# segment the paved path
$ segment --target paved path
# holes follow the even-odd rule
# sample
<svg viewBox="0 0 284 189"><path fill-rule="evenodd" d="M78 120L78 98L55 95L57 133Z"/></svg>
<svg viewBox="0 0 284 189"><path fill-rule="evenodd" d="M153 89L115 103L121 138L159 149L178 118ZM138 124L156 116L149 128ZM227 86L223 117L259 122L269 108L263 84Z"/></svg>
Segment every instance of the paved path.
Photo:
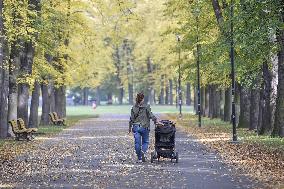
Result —
<svg viewBox="0 0 284 189"><path fill-rule="evenodd" d="M136 161L133 148L133 136L127 135L128 123L127 116L116 116L106 115L99 118L84 120L75 126L67 129L54 138L45 141L40 148L28 154L23 155L12 162L7 162L0 166L0 183L7 185L12 185L16 188L121 188L175 188L179 189L186 188L218 189L249 188L257 188L250 179L243 176L237 176L212 153L208 152L201 144L197 143L190 137L179 131L177 133L176 148L180 155L180 162L176 164L166 159L160 162L137 164ZM15 173L16 167L19 171Z"/></svg>

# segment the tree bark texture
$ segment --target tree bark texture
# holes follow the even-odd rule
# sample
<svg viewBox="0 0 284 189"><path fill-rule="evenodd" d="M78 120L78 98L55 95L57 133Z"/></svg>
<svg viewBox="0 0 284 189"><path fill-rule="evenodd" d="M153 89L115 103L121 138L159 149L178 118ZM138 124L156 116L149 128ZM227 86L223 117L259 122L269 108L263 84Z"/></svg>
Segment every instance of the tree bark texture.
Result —
<svg viewBox="0 0 284 189"><path fill-rule="evenodd" d="M29 90L30 86L29 85L26 81L27 76L30 76L32 72L32 68L34 53L34 48L31 42L30 42L25 43L25 44L23 56L21 57L21 61L19 75L20 83L18 85L18 106L17 110L18 118L22 118L26 124L27 126L28 120L28 106L29 94Z"/></svg>
<svg viewBox="0 0 284 189"><path fill-rule="evenodd" d="M225 91L224 90L220 90L220 116L221 120L224 120L224 110L225 96Z"/></svg>
<svg viewBox="0 0 284 189"><path fill-rule="evenodd" d="M206 110L205 104L205 100L206 96L205 91L205 87L201 87L201 94L200 95L201 99L201 103L200 101L201 105L201 113L204 117L205 115L205 108Z"/></svg>
<svg viewBox="0 0 284 189"><path fill-rule="evenodd" d="M49 113L51 112L50 109L50 99L49 95L48 84L44 83L42 83L41 86L42 102L42 111L40 124L43 125L48 125L49 123Z"/></svg>
<svg viewBox="0 0 284 189"><path fill-rule="evenodd" d="M197 91L197 87L194 86L194 106L195 114L198 115L198 108L197 105L198 107L198 102Z"/></svg>
<svg viewBox="0 0 284 189"><path fill-rule="evenodd" d="M209 85L208 89L209 87L209 116L212 120L213 116L213 112L214 106L213 100L214 102L213 87L212 85Z"/></svg>
<svg viewBox="0 0 284 189"><path fill-rule="evenodd" d="M121 59L119 47L116 47L115 50L115 52L113 56L114 60L114 64L116 68L116 72L117 82L119 91L119 95L118 99L120 105L121 104L123 103L123 98L124 92L123 85L121 79L121 73L123 68L121 63Z"/></svg>
<svg viewBox="0 0 284 189"><path fill-rule="evenodd" d="M190 83L187 83L186 86L186 105L190 106L191 104L191 88Z"/></svg>
<svg viewBox="0 0 284 189"><path fill-rule="evenodd" d="M152 78L151 77L147 83L148 87L148 100L151 105L155 104L155 94L154 96L155 91L154 91ZM147 57L147 62L146 60L147 66L147 72L150 76L152 74L154 67L153 69L153 65L150 57Z"/></svg>
<svg viewBox="0 0 284 189"><path fill-rule="evenodd" d="M214 103L213 108L213 118L219 118L220 116L220 91L218 91L217 86L214 85L213 94L213 105Z"/></svg>
<svg viewBox="0 0 284 189"><path fill-rule="evenodd" d="M171 78L169 81L169 104L172 105L173 105L173 81Z"/></svg>
<svg viewBox="0 0 284 189"><path fill-rule="evenodd" d="M176 79L175 83L176 87L175 86L176 96L175 100L176 108L178 108L178 82Z"/></svg>
<svg viewBox="0 0 284 189"><path fill-rule="evenodd" d="M84 86L83 93L83 101L84 105L88 105L88 100L89 92L89 88L85 87Z"/></svg>
<svg viewBox="0 0 284 189"><path fill-rule="evenodd" d="M257 128L258 127L259 111L259 107L260 93L259 89L253 89L251 90L250 103L250 121L249 130L253 130Z"/></svg>
<svg viewBox="0 0 284 189"><path fill-rule="evenodd" d="M224 121L231 121L232 107L232 97L231 99L232 95L231 88L227 88L225 91L224 109Z"/></svg>
<svg viewBox="0 0 284 189"><path fill-rule="evenodd" d="M261 125L259 125L259 134L268 134L270 133L272 128L271 123L271 108L270 104L271 84L271 79L272 81L271 75L268 64L265 62L263 65L262 71L263 71L262 75L263 79L262 92L261 99L260 99L262 111L262 118Z"/></svg>
<svg viewBox="0 0 284 189"><path fill-rule="evenodd" d="M123 104L124 90L123 86L121 86L119 90L119 97L118 101L119 99L119 104L122 105Z"/></svg>
<svg viewBox="0 0 284 189"><path fill-rule="evenodd" d="M59 116L60 117L66 117L66 88L65 86L61 86L57 88L55 88L55 110Z"/></svg>
<svg viewBox="0 0 284 189"><path fill-rule="evenodd" d="M280 50L278 54L278 85L277 98L275 116L275 123L273 133L274 136L277 136L284 137L284 31L283 29L279 31L277 39L280 45ZM283 24L284 21L284 14L282 10L281 20Z"/></svg>
<svg viewBox="0 0 284 189"><path fill-rule="evenodd" d="M165 104L168 105L169 103L169 84L170 83L166 82L165 93Z"/></svg>
<svg viewBox="0 0 284 189"><path fill-rule="evenodd" d="M161 105L165 104L165 97L163 96L165 96L164 92L165 94L164 87L164 75L162 75L161 78L161 87L160 85L161 89L160 89L159 104Z"/></svg>
<svg viewBox="0 0 284 189"><path fill-rule="evenodd" d="M48 91L49 100L50 106L50 112L54 112L56 111L55 98L55 87L53 81L49 80Z"/></svg>
<svg viewBox="0 0 284 189"><path fill-rule="evenodd" d="M17 113L18 92L18 87L17 80L20 63L20 58L22 53L21 51L16 45L17 42L16 42L12 45L11 49L9 65L9 86L8 105L8 120L14 120L18 118ZM14 135L11 127L9 127L8 132L8 136L12 136Z"/></svg>
<svg viewBox="0 0 284 189"><path fill-rule="evenodd" d="M212 3L214 11L217 21L219 25L220 26L221 26L223 19L221 8L218 0L212 0Z"/></svg>
<svg viewBox="0 0 284 189"><path fill-rule="evenodd" d="M29 122L28 126L31 128L39 127L38 126L39 122L38 121L38 114L39 102L40 90L40 86L38 82L36 81L35 81L33 90L32 95L30 110Z"/></svg>
<svg viewBox="0 0 284 189"><path fill-rule="evenodd" d="M275 118L276 106L277 96L278 78L278 57L275 55L273 55L271 59L272 64L271 77L272 75L271 86L270 102L271 110L271 123L272 127L274 126Z"/></svg>
<svg viewBox="0 0 284 189"><path fill-rule="evenodd" d="M209 117L209 86L206 86L205 89L205 97L204 102L205 100L205 105L204 116Z"/></svg>
<svg viewBox="0 0 284 189"><path fill-rule="evenodd" d="M96 101L97 105L100 105L101 94L101 90L99 86L96 88Z"/></svg>
<svg viewBox="0 0 284 189"><path fill-rule="evenodd" d="M3 6L3 0L0 0L0 138L6 138L8 135L8 122L7 117L8 107L7 100L8 96L9 80L9 73L8 66L6 62L8 58L8 47L7 42L4 37L4 29L2 12L4 7Z"/></svg>
<svg viewBox="0 0 284 189"><path fill-rule="evenodd" d="M240 95L240 114L238 127L245 128L249 128L250 124L250 102L251 94L249 89L245 87L241 86Z"/></svg>

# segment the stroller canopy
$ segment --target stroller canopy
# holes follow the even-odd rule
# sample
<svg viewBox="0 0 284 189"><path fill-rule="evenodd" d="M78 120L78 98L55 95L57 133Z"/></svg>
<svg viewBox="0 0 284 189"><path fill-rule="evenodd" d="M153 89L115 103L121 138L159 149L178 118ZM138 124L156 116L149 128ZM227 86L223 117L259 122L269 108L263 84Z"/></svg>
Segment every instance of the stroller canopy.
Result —
<svg viewBox="0 0 284 189"><path fill-rule="evenodd" d="M170 124L164 124L161 126L156 127L156 130L155 131L161 134L167 134L176 132L176 128Z"/></svg>

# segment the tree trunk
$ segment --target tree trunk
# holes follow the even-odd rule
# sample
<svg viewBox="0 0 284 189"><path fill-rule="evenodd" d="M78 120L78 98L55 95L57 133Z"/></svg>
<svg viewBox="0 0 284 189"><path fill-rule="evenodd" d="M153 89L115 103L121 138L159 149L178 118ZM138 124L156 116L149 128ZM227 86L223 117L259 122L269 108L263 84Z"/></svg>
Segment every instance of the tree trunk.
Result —
<svg viewBox="0 0 284 189"><path fill-rule="evenodd" d="M0 68L1 75L0 82L1 80L0 99L0 138L6 138L8 135L8 122L7 118L8 114L8 106L7 101L9 89L9 74L8 70L4 67ZM4 55L5 57L5 54Z"/></svg>
<svg viewBox="0 0 284 189"><path fill-rule="evenodd" d="M273 54L271 58L272 65L272 69L271 73L272 77L271 84L270 104L271 108L271 122L272 132L274 129L275 123L275 119L276 105L277 97L278 79L278 59L277 55ZM275 37L276 39L275 35L273 41L275 41Z"/></svg>
<svg viewBox="0 0 284 189"><path fill-rule="evenodd" d="M66 95L65 97L66 92L66 88L65 86L61 86L57 88L55 88L55 110L59 116L60 117L66 117Z"/></svg>
<svg viewBox="0 0 284 189"><path fill-rule="evenodd" d="M213 92L212 90L213 96L213 113L212 118L216 118L220 117L220 94L218 93L221 93L217 90L217 86L214 85L213 88Z"/></svg>
<svg viewBox="0 0 284 189"><path fill-rule="evenodd" d="M153 82L151 78L149 79L151 80L147 82L148 88L149 89L148 92L148 100L151 105L154 104L155 104L155 92L153 86L154 83ZM152 74L153 70L153 65L150 57L147 57L147 62L146 60L147 66L147 72L150 76Z"/></svg>
<svg viewBox="0 0 284 189"><path fill-rule="evenodd" d="M194 86L194 106L195 114L198 115L198 100L197 91L197 87Z"/></svg>
<svg viewBox="0 0 284 189"><path fill-rule="evenodd" d="M18 118L22 118L27 125L28 122L28 110L29 92L29 88L30 88L28 84L22 83L18 85L18 103L17 114Z"/></svg>
<svg viewBox="0 0 284 189"><path fill-rule="evenodd" d="M107 96L108 102L108 104L112 104L112 93L110 91Z"/></svg>
<svg viewBox="0 0 284 189"><path fill-rule="evenodd" d="M28 120L28 108L29 94L29 90L30 86L29 85L26 81L27 76L30 76L32 73L32 67L34 55L34 48L31 42L26 42L25 45L23 56L21 58L20 70L18 79L21 81L18 86L18 108L17 110L18 118L22 118L26 124L27 126Z"/></svg>
<svg viewBox="0 0 284 189"><path fill-rule="evenodd" d="M265 62L263 65L263 84L262 93L260 101L261 101L262 114L262 118L261 125L259 125L259 134L269 134L271 131L271 112L270 101L271 83L271 73L270 73L268 64Z"/></svg>
<svg viewBox="0 0 284 189"><path fill-rule="evenodd" d="M239 122L240 112L240 88L241 88L239 83L236 83L235 99L236 109L236 124L237 126Z"/></svg>
<svg viewBox="0 0 284 189"><path fill-rule="evenodd" d="M280 46L280 50L278 54L278 81L277 100L276 105L275 120L274 129L272 134L275 136L277 136L284 137L284 31L283 29L279 31L277 38L278 41ZM284 18L283 11L282 12L281 19L282 23L284 22Z"/></svg>
<svg viewBox="0 0 284 189"><path fill-rule="evenodd" d="M165 90L165 104L168 105L169 103L169 85L167 82Z"/></svg>
<svg viewBox="0 0 284 189"><path fill-rule="evenodd" d="M205 87L201 87L201 95L200 93L201 99L201 113L204 117L205 115L205 108L206 110L205 104L205 100L206 96L205 91Z"/></svg>
<svg viewBox="0 0 284 189"><path fill-rule="evenodd" d="M187 83L186 88L186 105L189 105L190 107L191 103L191 88L190 83Z"/></svg>
<svg viewBox="0 0 284 189"><path fill-rule="evenodd" d="M231 88L227 88L225 91L225 95L224 110L224 121L231 121L232 107L232 100L231 96L232 98Z"/></svg>
<svg viewBox="0 0 284 189"><path fill-rule="evenodd" d="M89 93L88 95L89 91L89 88L85 87L83 90L83 101L84 105L88 105L88 99Z"/></svg>
<svg viewBox="0 0 284 189"><path fill-rule="evenodd" d="M209 85L209 116L212 120L213 117L214 105L213 101L214 103L213 87L212 85Z"/></svg>
<svg viewBox="0 0 284 189"><path fill-rule="evenodd" d="M176 104L176 108L178 108L178 82L176 80L175 85L176 83L176 89L175 87L176 91L176 100L175 98Z"/></svg>
<svg viewBox="0 0 284 189"><path fill-rule="evenodd" d="M169 81L169 104L172 105L173 105L173 82L171 78Z"/></svg>
<svg viewBox="0 0 284 189"><path fill-rule="evenodd" d="M159 100L159 104L162 105L165 103L164 94L165 96L164 91L164 77L162 74L161 79L161 86Z"/></svg>
<svg viewBox="0 0 284 189"><path fill-rule="evenodd" d="M250 124L250 100L251 94L249 89L244 87L241 87L240 96L240 114L238 127L245 128L249 128Z"/></svg>
<svg viewBox="0 0 284 189"><path fill-rule="evenodd" d="M134 92L133 85L134 81L133 70L133 65L131 66L132 55L132 51L131 44L127 41L129 40L124 40L124 48L126 52L125 51L127 66L127 74L128 86L129 104L132 105L134 104L134 98L133 94Z"/></svg>
<svg viewBox="0 0 284 189"><path fill-rule="evenodd" d="M221 26L223 19L222 13L219 2L218 0L212 0L212 3L216 18L219 25L220 26Z"/></svg>
<svg viewBox="0 0 284 189"><path fill-rule="evenodd" d="M18 91L18 89L17 80L18 72L20 64L20 58L21 54L22 54L20 50L16 45L17 44L13 44L11 48L10 58L9 65L9 86L8 105L8 120L14 120L18 118L17 113ZM12 128L10 127L9 126L8 132L8 136L13 136Z"/></svg>
<svg viewBox="0 0 284 189"><path fill-rule="evenodd" d="M124 89L122 85L119 90L119 97L118 101L119 99L119 104L122 105L123 103Z"/></svg>
<svg viewBox="0 0 284 189"><path fill-rule="evenodd" d="M98 86L96 90L96 101L97 105L100 105L101 94L100 90L100 86Z"/></svg>
<svg viewBox="0 0 284 189"><path fill-rule="evenodd" d="M224 119L224 105L225 101L224 103L225 99L225 94L224 90L220 90L220 117L223 121Z"/></svg>
<svg viewBox="0 0 284 189"><path fill-rule="evenodd" d="M50 81L50 84L48 86L48 92L50 107L50 112L54 112L56 111L55 92L55 87L53 81Z"/></svg>
<svg viewBox="0 0 284 189"><path fill-rule="evenodd" d="M133 88L133 84L129 82L128 84L128 88L129 100L129 104L132 105L133 105L134 101L134 95L133 91L134 93Z"/></svg>
<svg viewBox="0 0 284 189"><path fill-rule="evenodd" d="M40 86L38 82L36 80L34 84L34 89L33 89L31 102L30 111L29 124L28 124L30 128L33 128L38 127L38 114L39 102L40 90Z"/></svg>
<svg viewBox="0 0 284 189"><path fill-rule="evenodd" d="M250 103L251 101L250 106L250 123L249 130L253 130L257 128L258 126L259 110L259 104L260 94L259 89L253 89L251 90Z"/></svg>
<svg viewBox="0 0 284 189"><path fill-rule="evenodd" d="M155 92L153 88L151 86L148 91L148 100L151 105L155 104Z"/></svg>
<svg viewBox="0 0 284 189"><path fill-rule="evenodd" d="M154 89L152 89L152 93L150 94L153 94L153 104L156 104L156 90Z"/></svg>
<svg viewBox="0 0 284 189"><path fill-rule="evenodd" d="M209 86L206 86L205 89L205 100L204 98L205 104L205 108L204 112L205 114L203 115L209 117Z"/></svg>
<svg viewBox="0 0 284 189"><path fill-rule="evenodd" d="M8 129L7 114L8 110L7 101L8 96L9 80L9 70L5 67L7 66L5 63L8 58L8 47L7 42L4 37L4 33L3 16L3 0L0 0L0 138L6 138L8 135Z"/></svg>
<svg viewBox="0 0 284 189"><path fill-rule="evenodd" d="M51 112L50 109L50 101L48 88L48 84L42 83L44 84L41 84L42 103L42 111L40 124L43 125L48 125L49 123L49 113Z"/></svg>

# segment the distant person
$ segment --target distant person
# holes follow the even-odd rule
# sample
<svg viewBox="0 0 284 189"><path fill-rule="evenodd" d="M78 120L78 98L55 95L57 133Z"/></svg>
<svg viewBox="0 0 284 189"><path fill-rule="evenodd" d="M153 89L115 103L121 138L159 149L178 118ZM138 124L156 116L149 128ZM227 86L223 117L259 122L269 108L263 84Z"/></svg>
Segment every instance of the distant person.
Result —
<svg viewBox="0 0 284 189"><path fill-rule="evenodd" d="M136 104L132 107L131 111L131 115L129 125L129 134L132 130L134 136L135 144L135 150L137 155L138 161L136 162L145 162L146 160L146 154L148 149L149 141L150 123L150 119L152 119L155 123L157 122L157 118L155 117L151 111L150 105L145 105L144 102L144 94L142 93L138 93L136 99Z"/></svg>
<svg viewBox="0 0 284 189"><path fill-rule="evenodd" d="M92 106L93 109L95 110L97 107L96 101L93 101Z"/></svg>

